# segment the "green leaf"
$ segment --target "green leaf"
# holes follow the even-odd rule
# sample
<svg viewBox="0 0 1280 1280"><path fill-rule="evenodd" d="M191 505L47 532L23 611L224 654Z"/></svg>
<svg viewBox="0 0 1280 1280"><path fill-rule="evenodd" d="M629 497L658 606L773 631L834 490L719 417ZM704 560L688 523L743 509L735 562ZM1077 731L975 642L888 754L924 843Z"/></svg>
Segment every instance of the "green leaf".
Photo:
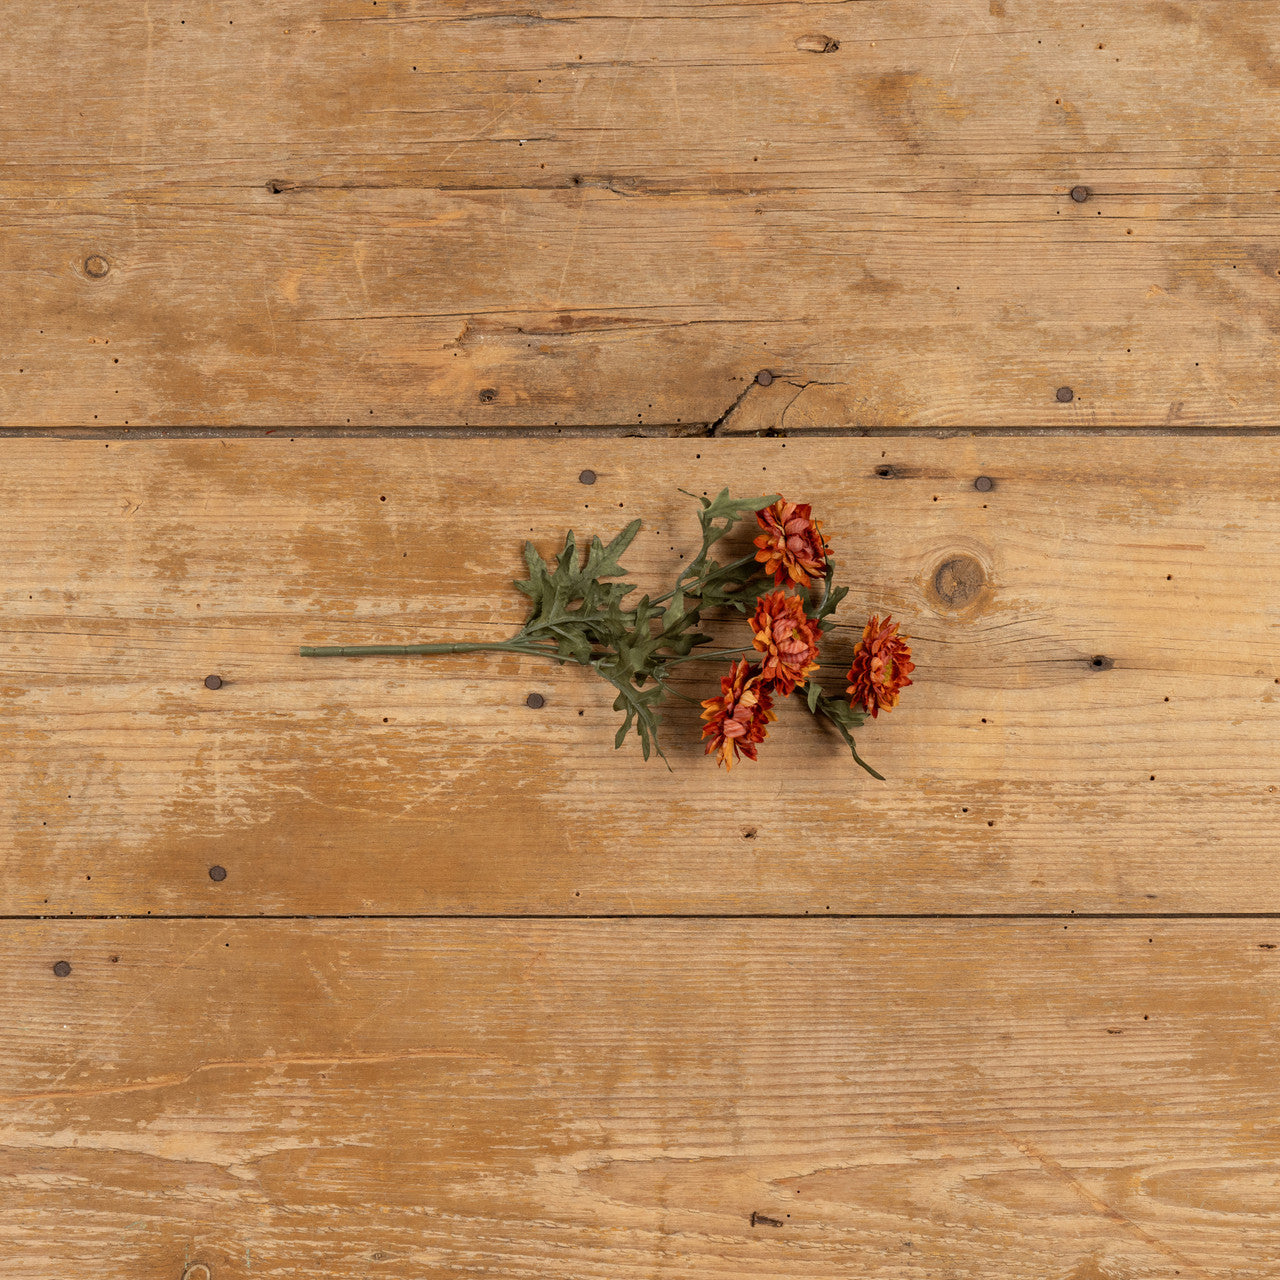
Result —
<svg viewBox="0 0 1280 1280"><path fill-rule="evenodd" d="M816 606L807 605L807 610L812 618L820 622L831 614L848 593L848 587L832 588L835 566L834 561L828 556L825 570L822 595Z"/></svg>
<svg viewBox="0 0 1280 1280"><path fill-rule="evenodd" d="M865 715L845 702L822 695L818 701L819 711L829 719L848 746L856 763L878 780L885 781L884 777L864 761L858 753L851 729L859 727L865 722Z"/></svg>
<svg viewBox="0 0 1280 1280"><path fill-rule="evenodd" d="M592 538L584 562L580 564L575 532L571 529L566 533L564 548L557 554L555 571L551 571L531 543L525 543L525 558L530 577L513 584L533 601L533 608L520 634L527 635L551 631L569 624L587 627L592 625L633 590L634 586L602 582L603 578L628 575L618 559L634 539L642 523L637 518L627 525L606 547L597 536Z"/></svg>
<svg viewBox="0 0 1280 1280"><path fill-rule="evenodd" d="M647 761L652 749L670 766L658 740L660 717L655 709L665 695L661 684L656 682L652 688L642 690L636 687L629 677L622 675L610 663L597 663L596 669L619 691L612 708L624 712L624 720L615 737L615 749L620 749L633 725L641 744L643 759Z"/></svg>
<svg viewBox="0 0 1280 1280"><path fill-rule="evenodd" d="M526 540L524 544L524 557L530 576L528 580L513 580L513 585L533 600L536 606L540 603L549 573L549 568L532 543Z"/></svg>
<svg viewBox="0 0 1280 1280"><path fill-rule="evenodd" d="M571 657L583 664L589 664L591 660L591 644L581 628L565 626L552 628L553 633L557 640L557 646L560 653L567 657Z"/></svg>
<svg viewBox="0 0 1280 1280"><path fill-rule="evenodd" d="M779 500L778 494L744 499L733 499L726 487L713 499L693 494L683 489L678 491L695 498L700 504L699 518L704 538L702 551L695 564L702 562L709 547L727 535L741 518L755 513Z"/></svg>
<svg viewBox="0 0 1280 1280"><path fill-rule="evenodd" d="M816 712L818 701L823 692L821 686L811 676L808 681L807 694L808 709L812 712Z"/></svg>
<svg viewBox="0 0 1280 1280"><path fill-rule="evenodd" d="M822 621L833 613L840 603L849 594L849 588L842 586L833 589L829 594L825 602L818 613L814 615L817 620ZM824 632L831 627L823 627Z"/></svg>

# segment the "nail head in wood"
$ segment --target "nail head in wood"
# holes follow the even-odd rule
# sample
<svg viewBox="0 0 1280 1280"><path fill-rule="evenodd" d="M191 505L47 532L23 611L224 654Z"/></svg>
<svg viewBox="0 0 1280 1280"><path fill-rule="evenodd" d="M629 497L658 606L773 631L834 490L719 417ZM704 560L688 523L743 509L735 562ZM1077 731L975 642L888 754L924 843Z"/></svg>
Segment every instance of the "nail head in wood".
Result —
<svg viewBox="0 0 1280 1280"><path fill-rule="evenodd" d="M541 709L545 704L545 700L544 696L535 692L529 694L526 699L526 705L533 709Z"/></svg>
<svg viewBox="0 0 1280 1280"><path fill-rule="evenodd" d="M206 677L204 681L205 687L212 690L218 689L222 687L223 682L220 676L213 674Z"/></svg>
<svg viewBox="0 0 1280 1280"><path fill-rule="evenodd" d="M227 872L225 868L220 865L215 865L210 867L208 873L211 880L215 882L223 882L227 877Z"/></svg>
<svg viewBox="0 0 1280 1280"><path fill-rule="evenodd" d="M1082 203L1089 199L1092 191L1087 186L1077 185L1071 189L1070 194L1072 200L1078 203Z"/></svg>
<svg viewBox="0 0 1280 1280"><path fill-rule="evenodd" d="M974 482L974 488L980 492L988 492L992 490L994 486L993 480L987 476L978 476Z"/></svg>
<svg viewBox="0 0 1280 1280"><path fill-rule="evenodd" d="M66 960L60 960L52 966L54 974L59 977L67 977L71 972L71 966Z"/></svg>
<svg viewBox="0 0 1280 1280"><path fill-rule="evenodd" d="M1068 403L1072 401L1074 397L1074 393L1072 388L1068 386L1062 386L1057 389L1056 394L1057 401L1061 403Z"/></svg>
<svg viewBox="0 0 1280 1280"><path fill-rule="evenodd" d="M771 370L765 369L761 369L757 374L755 379L756 383L762 386L770 386L774 379L774 376Z"/></svg>
<svg viewBox="0 0 1280 1280"><path fill-rule="evenodd" d="M597 477L595 472L589 469L585 469L580 472L579 479L580 483L587 485L593 485L596 481Z"/></svg>

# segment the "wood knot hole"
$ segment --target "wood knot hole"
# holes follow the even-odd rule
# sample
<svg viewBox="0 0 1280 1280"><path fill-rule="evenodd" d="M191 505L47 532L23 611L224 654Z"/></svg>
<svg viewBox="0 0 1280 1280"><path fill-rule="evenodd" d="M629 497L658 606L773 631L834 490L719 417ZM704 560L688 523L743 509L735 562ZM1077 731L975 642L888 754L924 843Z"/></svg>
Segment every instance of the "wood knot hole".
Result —
<svg viewBox="0 0 1280 1280"><path fill-rule="evenodd" d="M103 256L95 254L86 258L84 262L84 270L86 275L95 279L105 278L110 269L109 263Z"/></svg>
<svg viewBox="0 0 1280 1280"><path fill-rule="evenodd" d="M933 575L933 591L939 602L948 609L961 610L972 604L979 596L987 582L985 569L979 560L969 554L957 554L947 558L938 566Z"/></svg>
<svg viewBox="0 0 1280 1280"><path fill-rule="evenodd" d="M840 47L839 40L834 37L820 33L810 33L801 36L795 40L795 47L797 51L817 53L828 53L838 51Z"/></svg>

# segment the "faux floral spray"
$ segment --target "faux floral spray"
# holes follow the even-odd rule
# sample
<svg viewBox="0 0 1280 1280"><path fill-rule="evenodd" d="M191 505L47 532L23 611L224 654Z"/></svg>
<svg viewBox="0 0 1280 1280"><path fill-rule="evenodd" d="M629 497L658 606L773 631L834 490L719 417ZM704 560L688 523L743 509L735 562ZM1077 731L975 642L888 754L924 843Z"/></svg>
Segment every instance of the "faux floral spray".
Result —
<svg viewBox="0 0 1280 1280"><path fill-rule="evenodd" d="M702 538L698 554L681 570L669 592L627 601L635 586L613 581L628 575L620 560L642 526L636 518L607 545L594 536L583 557L571 529L552 568L529 541L523 549L529 576L512 584L532 601L529 616L518 632L506 641L303 647L302 656L422 655L505 652L587 665L617 690L613 706L624 716L614 742L619 748L634 729L646 761L652 751L667 760L659 742L660 706L668 696L698 702L670 685L674 668L693 660L729 661L729 672L720 678L720 694L701 701L705 750L728 769L742 756L754 761L776 715L775 700L800 692L809 711L833 725L862 769L881 778L859 755L852 733L870 716L893 709L914 668L907 639L889 617L871 616L856 647L841 697L826 693L818 681L821 643L848 588L833 585L835 565L821 522L813 518L810 505L789 502L776 495L734 500L726 488L716 498L697 497ZM697 629L715 611L743 614L748 630L738 647L710 649L716 638ZM710 553L743 520L755 518L754 552L721 564Z"/></svg>

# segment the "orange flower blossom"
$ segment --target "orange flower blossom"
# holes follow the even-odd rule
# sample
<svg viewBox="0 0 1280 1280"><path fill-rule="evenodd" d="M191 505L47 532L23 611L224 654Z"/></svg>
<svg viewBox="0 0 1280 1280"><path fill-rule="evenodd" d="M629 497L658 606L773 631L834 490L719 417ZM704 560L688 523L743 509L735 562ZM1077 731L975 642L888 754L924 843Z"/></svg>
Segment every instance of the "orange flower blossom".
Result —
<svg viewBox="0 0 1280 1280"><path fill-rule="evenodd" d="M780 498L777 502L757 512L757 522L764 532L754 539L757 550L755 559L763 564L765 572L773 575L776 586L788 581L808 587L812 576L820 577L826 572L826 558L829 548L821 530L821 522L812 519L810 504L789 503Z"/></svg>
<svg viewBox="0 0 1280 1280"><path fill-rule="evenodd" d="M768 723L777 717L771 709L772 696L762 684L759 670L751 666L745 658L734 661L729 675L721 677L722 693L720 697L704 700L702 718L710 721L703 729L702 736L709 739L705 753L718 752L718 762L730 769L740 753L752 760L757 760L757 744L766 738Z"/></svg>
<svg viewBox="0 0 1280 1280"><path fill-rule="evenodd" d="M777 693L788 696L797 686L804 686L810 673L820 665L817 659L821 626L805 614L804 603L800 597L774 590L758 600L752 623L754 647L764 655L761 671L762 680Z"/></svg>
<svg viewBox="0 0 1280 1280"><path fill-rule="evenodd" d="M898 627L887 614L882 625L878 616L873 615L866 625L862 639L856 646L848 676L850 683L846 691L850 696L851 705L861 705L876 719L879 709L890 710L896 705L900 689L913 683L907 676L915 669L906 637L897 635Z"/></svg>

